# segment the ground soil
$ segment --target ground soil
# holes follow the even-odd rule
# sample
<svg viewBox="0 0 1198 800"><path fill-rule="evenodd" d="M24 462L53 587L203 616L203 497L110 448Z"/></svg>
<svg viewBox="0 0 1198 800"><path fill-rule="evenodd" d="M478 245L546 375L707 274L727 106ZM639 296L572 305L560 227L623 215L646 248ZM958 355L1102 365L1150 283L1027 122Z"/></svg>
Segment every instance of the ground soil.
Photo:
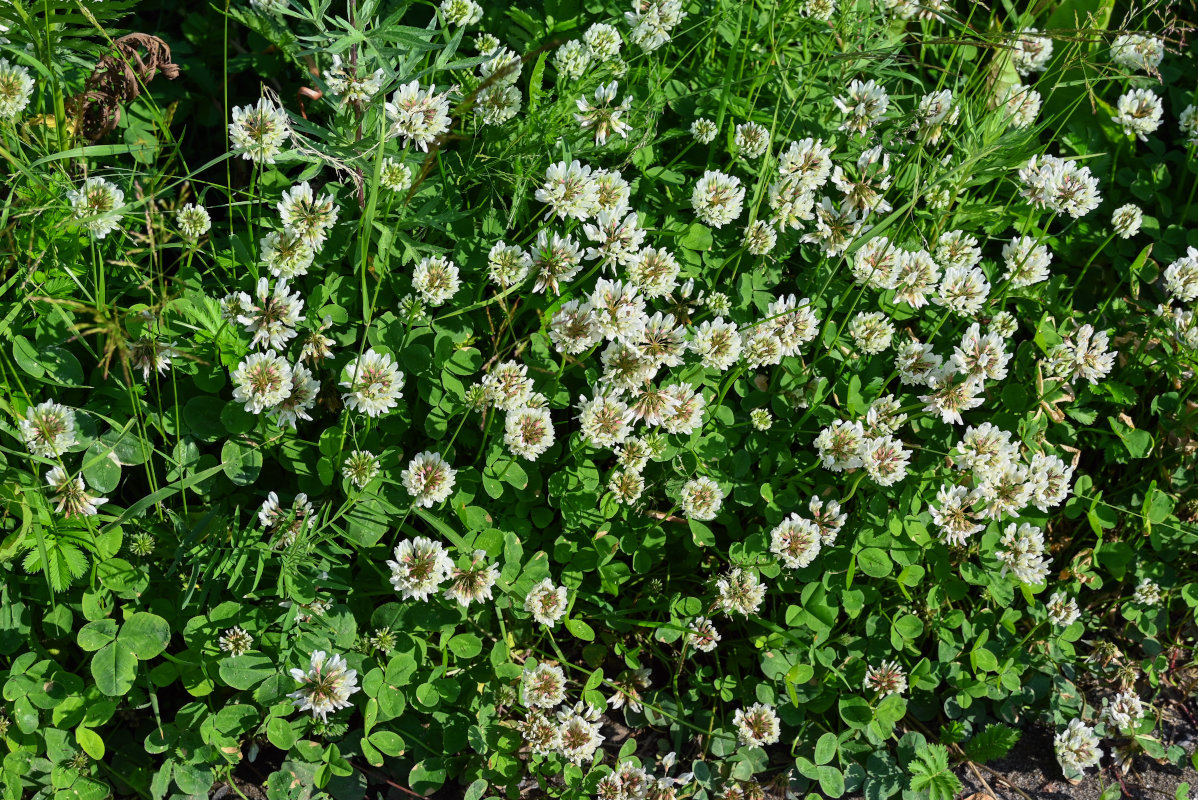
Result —
<svg viewBox="0 0 1198 800"><path fill-rule="evenodd" d="M1134 758L1126 775L1111 765L1100 770L1090 770L1085 779L1074 785L1065 780L1055 757L1052 733L1044 728L1034 727L1023 731L1020 741L1005 758L992 762L977 770L985 784L968 765L960 765L956 771L965 788L961 796L967 798L980 793L978 800L984 800L987 795L999 800L1098 800L1110 784L1120 785L1118 797L1134 800L1174 800L1180 783L1187 782L1194 788L1194 797L1198 797L1198 773L1191 767L1182 769L1169 765L1162 765L1142 755ZM1195 731L1190 731L1187 752L1193 752ZM1103 764L1110 764L1108 744L1104 750Z"/></svg>

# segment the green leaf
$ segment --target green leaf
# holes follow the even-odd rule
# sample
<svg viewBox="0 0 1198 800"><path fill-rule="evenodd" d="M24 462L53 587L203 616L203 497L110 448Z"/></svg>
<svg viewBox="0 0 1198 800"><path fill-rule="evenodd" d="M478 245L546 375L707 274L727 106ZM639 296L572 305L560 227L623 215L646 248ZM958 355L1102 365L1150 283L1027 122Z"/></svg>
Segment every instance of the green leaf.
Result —
<svg viewBox="0 0 1198 800"><path fill-rule="evenodd" d="M910 773L909 789L919 797L929 800L952 800L963 786L949 768L948 751L946 747L936 744L931 744L916 753L916 758L907 766Z"/></svg>
<svg viewBox="0 0 1198 800"><path fill-rule="evenodd" d="M166 620L156 615L145 612L136 612L121 627L118 640L132 651L139 660L147 660L161 654L170 640L170 627Z"/></svg>
<svg viewBox="0 0 1198 800"><path fill-rule="evenodd" d="M115 460L115 455L111 447L101 442L97 441L88 448L84 455L82 469L83 477L91 488L103 495L114 491L119 483L122 469L120 464Z"/></svg>
<svg viewBox="0 0 1198 800"><path fill-rule="evenodd" d="M78 726L75 730L76 741L85 752L94 759L98 761L103 759L105 754L105 745L101 736L91 729L83 726Z"/></svg>
<svg viewBox="0 0 1198 800"><path fill-rule="evenodd" d="M286 752L294 745L298 738L291 725L288 721L280 717L274 717L267 724L267 738L275 747Z"/></svg>
<svg viewBox="0 0 1198 800"><path fill-rule="evenodd" d="M270 659L262 655L250 654L245 654L224 659L220 663L218 669L219 675L222 681L232 688L240 690L249 690L276 672L273 664Z"/></svg>
<svg viewBox="0 0 1198 800"><path fill-rule="evenodd" d="M99 650L116 639L118 628L117 622L111 618L107 618L87 623L81 628L78 635L78 645L84 650L91 652Z"/></svg>
<svg viewBox="0 0 1198 800"><path fill-rule="evenodd" d="M1017 742L1020 737L1020 732L1001 724L990 724L963 746L968 759L979 763L983 763L1004 757Z"/></svg>
<svg viewBox="0 0 1198 800"><path fill-rule="evenodd" d="M829 764L836 754L839 744L836 734L831 732L827 732L820 737L816 744L814 754L814 760L817 765Z"/></svg>
<svg viewBox="0 0 1198 800"><path fill-rule="evenodd" d="M684 235L679 238L678 242L679 246L692 250L699 251L705 251L711 249L713 242L713 238L711 230L703 224L694 221L688 228Z"/></svg>
<svg viewBox="0 0 1198 800"><path fill-rule="evenodd" d="M114 641L101 649L93 656L90 668L98 689L106 695L116 697L125 695L132 688L136 675L138 659L133 650L120 641Z"/></svg>
<svg viewBox="0 0 1198 800"><path fill-rule="evenodd" d="M595 633L591 626L582 620L577 618L570 618L565 621L565 628L574 636L584 641L593 641L595 638Z"/></svg>
<svg viewBox="0 0 1198 800"><path fill-rule="evenodd" d="M386 730L379 730L372 733L369 738L370 743L383 753L387 755L395 757L401 755L404 751L404 743L402 737L398 734L392 731Z"/></svg>
<svg viewBox="0 0 1198 800"><path fill-rule="evenodd" d="M472 658L480 654L482 650L482 640L476 635L469 633L462 633L454 636L449 642L448 647L457 657L464 659Z"/></svg>
<svg viewBox="0 0 1198 800"><path fill-rule="evenodd" d="M875 547L866 547L857 554L857 562L862 571L871 577L880 578L888 576L893 568L893 563L885 551Z"/></svg>
<svg viewBox="0 0 1198 800"><path fill-rule="evenodd" d="M447 774L442 758L434 757L423 760L416 764L409 774L408 785L412 790L422 795L427 795L444 785Z"/></svg>
<svg viewBox="0 0 1198 800"><path fill-rule="evenodd" d="M255 446L248 446L240 444L232 440L224 442L221 453L222 469L231 482L238 486L243 486L251 484L258 479L263 463L263 458L260 450Z"/></svg>

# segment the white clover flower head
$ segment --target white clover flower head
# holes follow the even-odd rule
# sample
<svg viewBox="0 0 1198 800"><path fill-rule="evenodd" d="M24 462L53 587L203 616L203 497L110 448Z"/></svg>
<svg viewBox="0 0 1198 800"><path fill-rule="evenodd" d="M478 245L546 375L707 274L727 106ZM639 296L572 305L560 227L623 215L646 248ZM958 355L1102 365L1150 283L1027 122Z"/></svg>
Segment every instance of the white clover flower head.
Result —
<svg viewBox="0 0 1198 800"><path fill-rule="evenodd" d="M1111 58L1114 63L1133 71L1143 71L1151 74L1156 72L1164 56L1165 51L1163 41L1155 36L1139 33L1129 33L1117 36L1111 44Z"/></svg>
<svg viewBox="0 0 1198 800"><path fill-rule="evenodd" d="M333 54L331 66L324 73L325 81L331 94L340 97L342 106L353 104L363 105L369 102L381 89L385 79L385 71L380 68L373 73L359 73L357 66L343 64L340 55Z"/></svg>
<svg viewBox="0 0 1198 800"><path fill-rule="evenodd" d="M1147 708L1134 691L1130 690L1124 690L1111 697L1104 698L1102 710L1099 719L1112 729L1121 733L1128 734L1134 733L1140 721L1147 714Z"/></svg>
<svg viewBox="0 0 1198 800"><path fill-rule="evenodd" d="M664 249L647 247L635 254L627 264L628 281L635 286L645 298L652 299L666 296L675 288L681 267L673 254Z"/></svg>
<svg viewBox="0 0 1198 800"><path fill-rule="evenodd" d="M172 357L177 356L178 352L172 344L165 344L160 342L151 335L144 335L133 342L129 349L129 356L134 368L142 370L143 380L148 380L150 372L155 372L161 376L172 363Z"/></svg>
<svg viewBox="0 0 1198 800"><path fill-rule="evenodd" d="M518 88L513 85L497 85L484 86L476 96L474 107L475 115L481 118L484 125L501 125L515 117L522 105L522 96Z"/></svg>
<svg viewBox="0 0 1198 800"><path fill-rule="evenodd" d="M241 362L230 377L234 385L233 399L244 404L245 410L250 413L260 414L280 404L288 398L292 390L292 369L285 358L276 354L274 350L252 353Z"/></svg>
<svg viewBox="0 0 1198 800"><path fill-rule="evenodd" d="M49 400L28 409L24 418L20 420L19 427L27 449L34 455L49 458L58 458L76 443L75 415L73 409Z"/></svg>
<svg viewBox="0 0 1198 800"><path fill-rule="evenodd" d="M234 657L244 654L253 648L253 637L240 626L234 626L225 630L218 639L218 645L220 650L228 653Z"/></svg>
<svg viewBox="0 0 1198 800"><path fill-rule="evenodd" d="M797 513L793 513L773 528L770 534L770 550L787 568L798 569L809 566L820 552L823 540L819 526L813 522L801 517Z"/></svg>
<svg viewBox="0 0 1198 800"><path fill-rule="evenodd" d="M343 474L350 483L358 489L362 489L379 474L380 466L378 459L374 454L366 450L354 450L346 458L343 464Z"/></svg>
<svg viewBox="0 0 1198 800"><path fill-rule="evenodd" d="M50 470L46 477L47 483L53 492L57 512L68 518L80 516L95 516L100 506L108 502L108 498L91 496L88 492L81 476L69 477L62 467L56 466Z"/></svg>
<svg viewBox="0 0 1198 800"><path fill-rule="evenodd" d="M1148 135L1156 131L1161 126L1163 115L1163 106L1159 96L1147 89L1132 89L1119 97L1116 107L1116 113L1111 120L1121 127L1125 135L1134 136L1141 141L1147 141Z"/></svg>
<svg viewBox="0 0 1198 800"><path fill-rule="evenodd" d="M1068 496L1074 470L1057 456L1037 454L1031 459L1029 469L1032 492L1031 503L1044 512L1063 503Z"/></svg>
<svg viewBox="0 0 1198 800"><path fill-rule="evenodd" d="M1178 125L1180 133L1185 137L1187 143L1192 144L1198 143L1198 107L1194 104L1190 104L1180 114L1178 120Z"/></svg>
<svg viewBox="0 0 1198 800"><path fill-rule="evenodd" d="M601 724L598 710L579 702L573 707L558 712L558 748L561 755L569 761L579 765L592 760L605 739L600 733Z"/></svg>
<svg viewBox="0 0 1198 800"><path fill-rule="evenodd" d="M988 298L991 286L984 273L978 266L952 266L946 269L932 302L943 307L956 314L963 316L974 316L980 311Z"/></svg>
<svg viewBox="0 0 1198 800"><path fill-rule="evenodd" d="M320 387L310 369L301 363L297 363L292 369L292 384L290 396L271 408L269 413L275 418L280 427L288 425L295 429L298 419L311 420L309 412L316 402Z"/></svg>
<svg viewBox="0 0 1198 800"><path fill-rule="evenodd" d="M1072 719L1065 729L1056 734L1054 741L1055 752L1059 763L1067 777L1076 776L1093 766L1097 766L1101 757L1098 738L1091 727L1086 725L1079 719Z"/></svg>
<svg viewBox="0 0 1198 800"><path fill-rule="evenodd" d="M702 222L713 227L719 228L736 220L742 212L745 190L738 178L718 171L708 170L696 184L692 193L691 204L696 215Z"/></svg>
<svg viewBox="0 0 1198 800"><path fill-rule="evenodd" d="M755 122L750 121L736 126L734 133L734 145L739 154L750 160L756 159L764 155L769 147L771 136L769 129Z"/></svg>
<svg viewBox="0 0 1198 800"><path fill-rule="evenodd" d="M763 220L756 220L746 227L741 243L750 254L758 256L765 255L774 249L777 241L777 233L769 223Z"/></svg>
<svg viewBox="0 0 1198 800"><path fill-rule="evenodd" d="M960 108L956 103L951 90L946 89L926 94L921 98L916 111L915 128L921 140L931 145L936 145L940 141L945 127L955 125L960 115Z"/></svg>
<svg viewBox="0 0 1198 800"><path fill-rule="evenodd" d="M765 596L766 587L755 573L740 567L734 567L729 573L717 580L715 607L730 616L734 613L739 613L745 616L756 614Z"/></svg>
<svg viewBox="0 0 1198 800"><path fill-rule="evenodd" d="M714 519L719 513L724 497L724 492L716 482L704 476L700 476L686 482L681 489L679 502L683 513L688 519L707 521Z"/></svg>
<svg viewBox="0 0 1198 800"><path fill-rule="evenodd" d="M900 343L896 349L895 367L899 372L901 383L906 386L918 385L929 386L942 370L943 358L934 352L931 345L911 338Z"/></svg>
<svg viewBox="0 0 1198 800"><path fill-rule="evenodd" d="M449 130L450 122L448 92L437 94L434 87L423 88L414 80L402 86L393 94L391 101L385 104L385 113L390 123L389 137L403 137L405 145L410 143L426 153L429 146Z"/></svg>
<svg viewBox="0 0 1198 800"><path fill-rule="evenodd" d="M583 228L588 239L597 245L586 249L585 256L588 260L601 259L606 264L614 264L628 265L636 260L647 232L639 225L637 213L622 209L614 212L604 209L597 212L594 223L584 223Z"/></svg>
<svg viewBox="0 0 1198 800"><path fill-rule="evenodd" d="M384 160L381 170L380 183L384 188L396 193L405 193L411 189L413 179L411 169L400 160L389 157Z"/></svg>
<svg viewBox="0 0 1198 800"><path fill-rule="evenodd" d="M574 159L569 165L564 161L556 163L547 168L544 182L535 195L537 200L550 206L545 217L556 215L560 220L569 217L581 220L586 220L598 212L598 188L593 180L591 168Z"/></svg>
<svg viewBox="0 0 1198 800"><path fill-rule="evenodd" d="M1000 549L994 554L1003 565L1002 574L1012 573L1019 582L1033 586L1044 583L1048 577L1049 563L1045 556L1045 545L1042 529L1026 523L1011 523L1006 528L1000 543Z"/></svg>
<svg viewBox="0 0 1198 800"><path fill-rule="evenodd" d="M546 578L531 589L525 599L523 607L538 623L552 628L565 614L569 602L566 587L555 585L550 578Z"/></svg>
<svg viewBox="0 0 1198 800"><path fill-rule="evenodd" d="M302 314L304 303L298 291L290 293L287 279L279 279L272 290L268 279L262 276L257 283L254 298L242 292L240 299L243 312L237 316L237 322L243 325L246 331L254 334L250 346L280 350L284 349L289 341L297 335L295 327L306 319Z"/></svg>
<svg viewBox="0 0 1198 800"><path fill-rule="evenodd" d="M605 23L595 23L590 25L584 34L583 39L593 58L602 61L608 61L618 58L623 43L618 30L612 25Z"/></svg>
<svg viewBox="0 0 1198 800"><path fill-rule="evenodd" d="M896 301L905 303L915 308L921 308L927 305L941 278L939 266L928 252L924 250L900 252L893 277Z"/></svg>
<svg viewBox="0 0 1198 800"><path fill-rule="evenodd" d="M187 242L195 243L202 236L210 230L212 226L210 214L202 205L194 204L188 204L180 209L176 214L176 220L180 233Z"/></svg>
<svg viewBox="0 0 1198 800"><path fill-rule="evenodd" d="M488 254L488 274L491 280L502 289L507 289L520 283L528 276L532 263L531 257L520 247L506 244L501 239L490 250Z"/></svg>
<svg viewBox="0 0 1198 800"><path fill-rule="evenodd" d="M731 367L740 358L741 340L736 324L732 322L726 322L718 316L713 320L705 321L694 330L689 346L692 351L699 355L701 363L704 367L723 371Z"/></svg>
<svg viewBox="0 0 1198 800"><path fill-rule="evenodd" d="M721 637L711 620L705 617L698 617L688 625L687 640L688 644L701 652L712 652L717 646Z"/></svg>
<svg viewBox="0 0 1198 800"><path fill-rule="evenodd" d="M412 281L413 287L419 294L422 300L432 307L440 307L462 287L458 269L453 261L441 256L423 257L413 270Z"/></svg>
<svg viewBox="0 0 1198 800"><path fill-rule="evenodd" d="M597 393L592 400L584 396L580 397L578 404L581 434L587 443L596 448L611 448L622 443L631 435L634 419L632 410L616 396Z"/></svg>
<svg viewBox="0 0 1198 800"><path fill-rule="evenodd" d="M527 407L508 412L506 417L504 441L511 452L533 462L553 444L555 436L549 410L545 408L527 408Z"/></svg>
<svg viewBox="0 0 1198 800"><path fill-rule="evenodd" d="M486 562L486 553L482 550L475 550L472 555L470 564L464 568L455 568L450 578L450 583L444 592L444 596L465 608L472 604L492 599L492 590L500 576L498 564Z"/></svg>
<svg viewBox="0 0 1198 800"><path fill-rule="evenodd" d="M440 9L447 23L459 27L464 27L476 24L481 21L484 12L482 6L472 0L441 0Z"/></svg>
<svg viewBox="0 0 1198 800"><path fill-rule="evenodd" d="M119 227L121 215L124 205L124 192L114 184L102 178L92 177L86 179L80 188L70 190L67 195L75 219L82 221L83 226L93 238L100 240Z"/></svg>
<svg viewBox="0 0 1198 800"><path fill-rule="evenodd" d="M865 355L875 355L881 353L890 348L896 328L885 313L880 311L856 313L848 325L847 332L853 343L856 350Z"/></svg>
<svg viewBox="0 0 1198 800"><path fill-rule="evenodd" d="M576 81L584 75L593 58L592 52L583 40L574 39L566 42L555 52L553 60L561 78L565 81Z"/></svg>
<svg viewBox="0 0 1198 800"><path fill-rule="evenodd" d="M1056 591L1050 597L1046 605L1047 614L1049 619L1054 626L1060 628L1066 628L1080 618L1080 612L1075 599L1070 597L1063 591Z"/></svg>
<svg viewBox="0 0 1198 800"><path fill-rule="evenodd" d="M777 743L780 738L780 724L777 715L772 706L758 702L747 708L737 709L734 715L733 723L737 731L738 741L742 746L763 746Z"/></svg>
<svg viewBox="0 0 1198 800"><path fill-rule="evenodd" d="M690 127L690 131L695 141L701 144L708 144L713 141L718 133L718 128L714 122L706 118L695 118Z"/></svg>
<svg viewBox="0 0 1198 800"><path fill-rule="evenodd" d="M890 486L905 478L912 451L905 449L901 441L890 435L884 435L866 439L861 448L861 458L866 472L879 486Z"/></svg>
<svg viewBox="0 0 1198 800"><path fill-rule="evenodd" d="M415 504L427 508L448 499L452 493L457 471L438 453L425 451L416 455L401 474L401 480L405 488L414 499Z"/></svg>
<svg viewBox="0 0 1198 800"><path fill-rule="evenodd" d="M514 361L504 361L492 368L488 374L483 378L481 383L487 393L489 401L497 407L506 411L515 411L529 406L534 389L533 382L527 375L527 365Z"/></svg>
<svg viewBox="0 0 1198 800"><path fill-rule="evenodd" d="M286 227L293 229L314 249L319 248L338 219L339 211L332 194L326 193L318 196L307 181L290 187L284 194L276 206L282 221Z"/></svg>
<svg viewBox="0 0 1198 800"><path fill-rule="evenodd" d="M339 385L348 391L341 396L346 407L353 411L359 411L373 417L377 417L395 408L400 397L405 377L389 354L377 352L372 348L348 364L343 371L343 379Z"/></svg>
<svg viewBox="0 0 1198 800"><path fill-rule="evenodd" d="M1015 84L1006 89L1000 106L1007 117L1009 127L1016 129L1026 129L1033 125L1041 109L1042 99L1040 93L1031 87L1020 84Z"/></svg>
<svg viewBox="0 0 1198 800"><path fill-rule="evenodd" d="M1101 201L1097 180L1087 166L1049 155L1031 157L1024 167L1019 170L1018 177L1022 186L1021 195L1035 206L1041 207L1076 218L1084 216L1097 207Z"/></svg>
<svg viewBox="0 0 1198 800"><path fill-rule="evenodd" d="M327 723L327 715L340 709L352 707L348 698L359 690L356 671L349 668L344 658L338 655L329 656L323 650L311 653L309 668L305 671L297 668L291 670L292 677L302 685L298 690L288 694L299 711L312 711L312 715Z"/></svg>
<svg viewBox="0 0 1198 800"><path fill-rule="evenodd" d="M15 120L26 109L30 102L35 84L28 70L19 64L12 64L6 59L0 57L0 120Z"/></svg>
<svg viewBox="0 0 1198 800"><path fill-rule="evenodd" d="M234 108L229 131L235 154L241 155L243 159L258 163L273 164L283 145L292 134L285 111L263 96L257 104Z"/></svg>
<svg viewBox="0 0 1198 800"><path fill-rule="evenodd" d="M520 691L521 701L525 706L553 709L566 700L566 679L561 668L555 665L542 662L534 666L526 664L521 677L521 687Z"/></svg>
<svg viewBox="0 0 1198 800"><path fill-rule="evenodd" d="M883 87L872 80L863 82L856 79L850 83L844 96L834 98L835 105L846 116L839 129L852 133L865 134L886 115L889 105L889 96Z"/></svg>
<svg viewBox="0 0 1198 800"><path fill-rule="evenodd" d="M300 230L286 226L282 231L274 231L263 237L260 243L260 251L262 260L272 275L285 281L306 275L315 258L316 253L309 238Z"/></svg>
<svg viewBox="0 0 1198 800"><path fill-rule="evenodd" d="M1046 68L1053 52L1053 40L1046 36L1038 36L1039 31L1035 28L1027 28L1017 34L1017 38L1011 43L1011 59L1019 75L1025 77L1034 73L1042 71Z"/></svg>
<svg viewBox="0 0 1198 800"><path fill-rule="evenodd" d="M773 416L768 409L758 408L750 411L750 421L754 428L759 431L767 431L772 427L773 421Z"/></svg>
<svg viewBox="0 0 1198 800"><path fill-rule="evenodd" d="M926 384L930 394L919 396L920 401L925 403L925 411L938 415L946 424L963 424L962 412L981 406L985 399L982 393L984 388L983 380L976 376L959 372L950 366L946 365L927 373Z"/></svg>
<svg viewBox="0 0 1198 800"><path fill-rule="evenodd" d="M1004 278L1010 281L1017 288L1030 286L1045 281L1050 275L1049 269L1052 259L1052 254L1046 245L1039 244L1033 237L1021 236L1013 239L1003 247L1002 254L1006 268Z"/></svg>
<svg viewBox="0 0 1198 800"><path fill-rule="evenodd" d="M619 470L613 470L606 487L615 497L618 502L627 505L632 505L639 499L645 488L645 483L640 471L629 468Z"/></svg>
<svg viewBox="0 0 1198 800"><path fill-rule="evenodd" d="M1169 295L1183 303L1190 303L1198 299L1198 249L1189 246L1186 254L1171 263L1165 270L1163 274L1164 284L1166 291Z"/></svg>
<svg viewBox="0 0 1198 800"><path fill-rule="evenodd" d="M1158 584L1150 579L1146 578L1141 580L1133 593L1132 599L1135 603L1147 606L1155 606L1160 604L1163 598L1163 595Z"/></svg>
<svg viewBox="0 0 1198 800"><path fill-rule="evenodd" d="M602 339L597 322L590 306L577 300L570 300L565 303L554 313L549 325L549 338L559 352L571 355L576 355L589 349Z"/></svg>
<svg viewBox="0 0 1198 800"><path fill-rule="evenodd" d="M836 472L863 467L861 451L866 440L862 423L855 421L838 420L821 430L814 442L824 468Z"/></svg>
<svg viewBox="0 0 1198 800"><path fill-rule="evenodd" d="M963 486L942 485L937 492L936 499L937 506L931 506L930 511L933 521L937 528L941 539L945 544L955 547L964 547L969 537L983 530L985 526L977 521L977 516L972 510L976 498L969 489Z"/></svg>
<svg viewBox="0 0 1198 800"><path fill-rule="evenodd" d="M390 581L395 590L405 599L413 598L424 601L428 600L429 595L437 592L441 584L449 578L454 569L454 564L444 546L425 537L418 536L411 540L405 540L394 548L394 559L386 562L391 571Z"/></svg>
<svg viewBox="0 0 1198 800"><path fill-rule="evenodd" d="M621 102L617 103L618 84L615 80L607 84L600 84L593 94L593 100L589 100L585 97L577 99L576 104L578 111L575 115L575 120L583 130L593 130L596 145L604 145L609 137L614 134L626 140L631 127L622 117L631 110L631 98L626 96Z"/></svg>
<svg viewBox="0 0 1198 800"><path fill-rule="evenodd" d="M1115 234L1124 239L1133 238L1140 230L1143 219L1143 213L1139 206L1133 203L1128 203L1116 209L1112 215L1112 229Z"/></svg>
<svg viewBox="0 0 1198 800"><path fill-rule="evenodd" d="M866 691L872 691L881 696L892 694L901 694L906 691L908 683L905 671L897 661L885 660L876 665L872 665L867 668L863 684Z"/></svg>
<svg viewBox="0 0 1198 800"><path fill-rule="evenodd" d="M1096 384L1108 375L1113 368L1117 351L1108 350L1109 336L1104 330L1096 332L1090 324L1084 324L1071 334L1064 337L1061 343L1055 346L1049 351L1047 364L1049 373L1068 380L1083 378L1091 384Z"/></svg>

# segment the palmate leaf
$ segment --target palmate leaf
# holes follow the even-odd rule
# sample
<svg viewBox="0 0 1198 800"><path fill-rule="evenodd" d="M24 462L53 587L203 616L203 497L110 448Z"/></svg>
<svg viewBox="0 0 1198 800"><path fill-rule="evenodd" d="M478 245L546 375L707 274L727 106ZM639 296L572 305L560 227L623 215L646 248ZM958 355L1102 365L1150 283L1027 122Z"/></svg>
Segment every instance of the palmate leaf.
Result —
<svg viewBox="0 0 1198 800"><path fill-rule="evenodd" d="M79 548L68 542L63 542L49 535L44 539L45 559L43 560L41 547L34 545L28 552L23 562L23 568L29 573L43 571L47 577L53 590L59 592L66 590L75 579L81 577L88 569L88 559Z"/></svg>
<svg viewBox="0 0 1198 800"><path fill-rule="evenodd" d="M964 747L966 755L973 761L982 763L1000 758L1006 755L1020 738L1020 732L1001 724L991 724L971 739Z"/></svg>
<svg viewBox="0 0 1198 800"><path fill-rule="evenodd" d="M915 759L907 766L911 776L908 787L916 796L930 800L952 800L963 786L949 768L948 749L941 745L933 744L918 752Z"/></svg>

